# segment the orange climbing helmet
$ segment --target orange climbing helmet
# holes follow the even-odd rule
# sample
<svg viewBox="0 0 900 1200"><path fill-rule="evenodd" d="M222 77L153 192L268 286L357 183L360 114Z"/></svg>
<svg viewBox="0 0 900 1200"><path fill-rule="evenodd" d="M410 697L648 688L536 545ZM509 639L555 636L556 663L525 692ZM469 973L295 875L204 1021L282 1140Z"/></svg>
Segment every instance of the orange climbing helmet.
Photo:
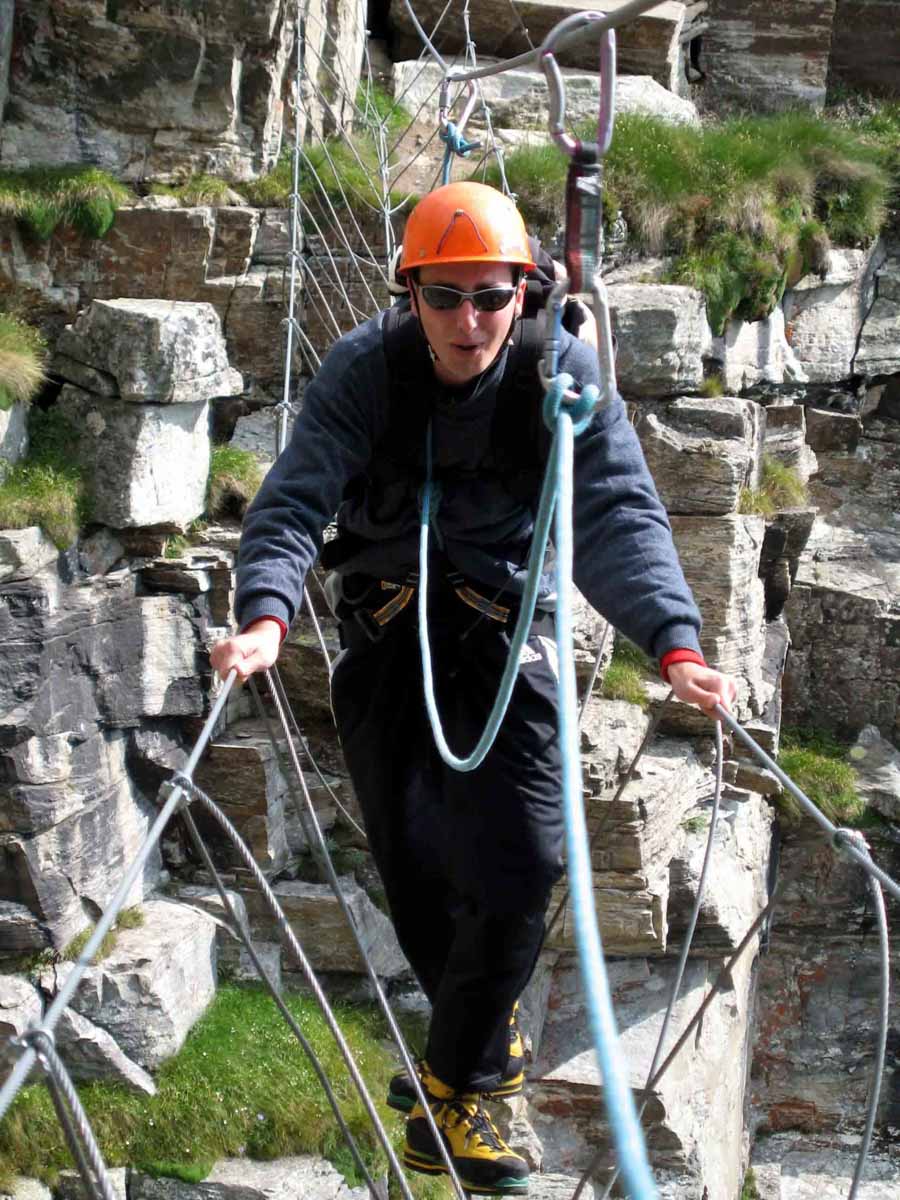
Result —
<svg viewBox="0 0 900 1200"><path fill-rule="evenodd" d="M406 272L430 265L476 261L513 264L528 269L534 266L523 219L511 199L492 187L476 182L454 182L437 188L422 199L411 212L406 224L400 261L396 269L397 276L402 278Z"/></svg>

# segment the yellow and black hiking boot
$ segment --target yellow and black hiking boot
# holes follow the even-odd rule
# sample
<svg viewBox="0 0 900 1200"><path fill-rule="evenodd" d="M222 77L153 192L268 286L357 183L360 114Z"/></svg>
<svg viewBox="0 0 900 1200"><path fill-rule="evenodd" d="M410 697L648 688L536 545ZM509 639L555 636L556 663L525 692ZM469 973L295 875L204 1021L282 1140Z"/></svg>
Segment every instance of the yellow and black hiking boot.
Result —
<svg viewBox="0 0 900 1200"><path fill-rule="evenodd" d="M524 1081L525 1047L518 1021L518 1011L519 1005L517 1000L509 1024L509 1055L506 1070L497 1088L489 1092L484 1093L487 1099L496 1099L505 1098L522 1092ZM413 1083L406 1071L400 1071L391 1078L386 1101L389 1107L402 1112L411 1112L417 1100ZM420 1059L416 1064L418 1075L422 1078L424 1060Z"/></svg>
<svg viewBox="0 0 900 1200"><path fill-rule="evenodd" d="M483 1097L476 1093L451 1094L447 1099L435 1098L429 1106L463 1188L467 1192L483 1195L522 1195L528 1191L529 1169L524 1159L513 1152L503 1140L483 1106ZM427 1174L447 1173L447 1167L439 1152L422 1106L416 1102L407 1122L403 1161L410 1169Z"/></svg>

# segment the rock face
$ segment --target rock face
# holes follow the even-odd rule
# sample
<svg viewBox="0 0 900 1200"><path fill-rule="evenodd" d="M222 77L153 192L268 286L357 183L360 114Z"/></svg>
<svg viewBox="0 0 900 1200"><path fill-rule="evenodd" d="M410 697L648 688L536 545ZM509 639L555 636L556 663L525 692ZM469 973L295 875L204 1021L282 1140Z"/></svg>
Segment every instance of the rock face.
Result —
<svg viewBox="0 0 900 1200"><path fill-rule="evenodd" d="M25 238L12 220L0 221L0 281L19 291L56 333L63 318L70 321L94 300L112 301L122 297L152 301L179 301L214 308L220 319L231 361L244 373L247 390L277 388L283 369L285 338L282 323L285 296L282 268L290 242L284 233L284 211L232 207L155 207L150 200L118 212L111 230L99 241L63 226L49 240L37 243ZM115 381L85 366L86 358L82 353L80 370L67 355L57 365L61 375L81 387L101 395L115 395ZM234 387L230 384L206 396L228 394ZM221 355L216 349L215 357L221 367Z"/></svg>
<svg viewBox="0 0 900 1200"><path fill-rule="evenodd" d="M867 804L892 821L900 821L900 752L882 737L874 726L866 726L860 732L855 744L850 753L856 776L856 788Z"/></svg>
<svg viewBox="0 0 900 1200"><path fill-rule="evenodd" d="M0 583L25 581L58 559L59 551L47 535L38 527L34 526L21 530L0 531Z"/></svg>
<svg viewBox="0 0 900 1200"><path fill-rule="evenodd" d="M725 390L736 394L760 384L805 383L808 377L786 337L784 309L778 306L766 317L759 321L751 322L730 319L727 323L724 335L713 340L712 356L721 363L721 376Z"/></svg>
<svg viewBox="0 0 900 1200"><path fill-rule="evenodd" d="M709 27L703 39L704 63L707 74L704 101L711 106L752 96L755 107L778 109L799 105L821 108L824 104L836 0L713 0L709 0Z"/></svg>
<svg viewBox="0 0 900 1200"><path fill-rule="evenodd" d="M183 528L204 511L209 468L208 399L241 392L241 375L230 368L217 314L211 305L148 300L94 301L60 337L54 369L68 382L58 402L78 437L78 457L90 483L93 519L116 528L169 525Z"/></svg>
<svg viewBox="0 0 900 1200"><path fill-rule="evenodd" d="M691 38L691 22L700 19L707 5L664 2L626 25L618 33L618 67L623 73L651 75L667 89L678 92L685 86L683 47ZM621 6L621 0L610 0L601 6L591 0L579 6L563 0L488 0L470 9L470 31L481 55L510 58L538 45L558 21L586 8L610 13ZM391 7L395 59L415 58L423 47L403 3ZM466 35L460 12L453 10L441 21L433 38L444 56L465 52ZM586 37L559 51L561 64L597 70L598 56L596 38ZM437 0L424 0L414 8L419 21L429 33L435 28L445 6Z"/></svg>
<svg viewBox="0 0 900 1200"><path fill-rule="evenodd" d="M759 1200L804 1200L808 1197L818 1200L842 1200L849 1193L858 1161L858 1138L852 1135L810 1136L784 1133L761 1139L755 1145L752 1158L753 1175ZM876 1148L869 1154L857 1195L862 1200L892 1200L900 1186L900 1163L890 1149Z"/></svg>
<svg viewBox="0 0 900 1200"><path fill-rule="evenodd" d="M27 905L38 925L28 936L39 946L50 940L59 950L97 918L148 829L153 807L131 770L131 729L140 724L202 713L205 701L198 675L199 632L209 620L209 601L203 594L190 601L172 596L139 595L139 577L128 568L69 587L52 567L24 581L0 584L0 901ZM136 904L153 885L159 872L159 855L151 855L129 901Z"/></svg>
<svg viewBox="0 0 900 1200"><path fill-rule="evenodd" d="M768 952L761 956L750 1094L753 1123L762 1134L799 1130L812 1132L861 1127L870 1080L878 1020L879 954L869 894L861 869L835 854L808 822L784 840L779 871L795 878L774 914ZM897 1047L890 1034L879 1119L880 1124L897 1125L899 1120ZM900 862L896 843L885 837L869 836L874 859L896 879ZM896 966L894 962L889 1026L896 1030L900 1016ZM888 898L888 927L896 927L898 905Z"/></svg>
<svg viewBox="0 0 900 1200"><path fill-rule="evenodd" d="M636 428L646 458L661 498L670 515L724 515L736 512L743 488L757 486L761 441L760 407L750 402L724 397L709 399L681 399L664 406L641 405Z"/></svg>
<svg viewBox="0 0 900 1200"><path fill-rule="evenodd" d="M144 299L95 300L59 338L55 351L67 361L56 359L56 373L103 396L117 396L124 402L161 404L198 403L218 397L238 395L242 389L241 375L230 367L218 317L212 305ZM92 368L88 379L77 377L77 363Z"/></svg>
<svg viewBox="0 0 900 1200"><path fill-rule="evenodd" d="M612 284L608 289L612 328L618 340L617 373L619 388L626 398L652 398L699 390L704 378L703 358L712 343L702 295L695 289L677 285Z"/></svg>
<svg viewBox="0 0 900 1200"><path fill-rule="evenodd" d="M750 962L744 957L733 975L733 989L717 997L704 1020L703 1038L683 1049L650 1097L644 1121L651 1164L661 1180L675 1176L685 1187L674 1195L698 1196L705 1191L711 1200L734 1200L743 1173L739 1154L734 1151L741 1138L751 980ZM588 1028L578 971L568 965L555 971L540 1049L533 1071L527 1114L542 1151L541 1170L577 1176L585 1169L595 1147L611 1144L601 1107L602 1085ZM674 972L673 963L633 959L610 964L610 979L620 1032L619 1042L628 1063L629 1083L636 1094L643 1089L658 1038ZM679 1032L689 1020L715 975L714 963L697 958L689 962L671 1029ZM670 1048L677 1034L671 1033L667 1044Z"/></svg>
<svg viewBox="0 0 900 1200"><path fill-rule="evenodd" d="M900 627L897 596L900 591L900 541L896 529L896 498L900 491L900 476L894 444L864 436L854 453L819 455L820 474L811 482L810 499L820 511L800 562L785 612L793 646L785 675L785 713L789 722L831 729L851 738L865 725L872 724L896 744L900 739ZM835 664L843 663L847 686L838 685Z"/></svg>
<svg viewBox="0 0 900 1200"><path fill-rule="evenodd" d="M282 0L265 0L252 6L219 0L197 12L189 5L165 11L128 2L111 8L93 1L61 12L45 0L15 4L7 105L0 138L0 159L10 167L93 162L126 179L165 179L180 171L218 173L240 179L252 178L275 161L281 139L284 78L294 37L293 9Z"/></svg>
<svg viewBox="0 0 900 1200"><path fill-rule="evenodd" d="M888 0L836 0L830 71L834 79L855 90L890 95L895 88L900 68L900 35L895 18L894 5Z"/></svg>
<svg viewBox="0 0 900 1200"><path fill-rule="evenodd" d="M313 970L344 974L361 974L364 969L359 950L330 886L287 881L276 884L273 890ZM351 878L342 878L342 891L377 975L392 978L409 973L409 967L400 949L389 919L374 906L360 887ZM279 940L279 931L257 891L242 891L254 933L268 941ZM299 974L300 968L285 945L285 969Z"/></svg>
<svg viewBox="0 0 900 1200"><path fill-rule="evenodd" d="M20 402L16 402L7 410L0 409L0 482L10 466L23 457L27 449L28 442L26 422L26 406Z"/></svg>
<svg viewBox="0 0 900 1200"><path fill-rule="evenodd" d="M130 1184L130 1200L217 1200L348 1200L352 1194L345 1184L342 1176L331 1164L315 1156L280 1158L274 1162L255 1162L244 1159L224 1160L216 1164L200 1186L186 1184L174 1179L153 1177L137 1171L132 1173Z"/></svg>
<svg viewBox="0 0 900 1200"><path fill-rule="evenodd" d="M489 76L480 81L480 93L489 109L493 129L540 130L546 135L548 119L548 93L545 75L538 67L516 69ZM668 90L650 76L622 75L616 79L616 114L635 112L654 115L677 124L698 124L699 116L693 103ZM395 62L392 72L394 93L410 111L422 111L427 119L437 119L439 90L444 74L437 64L415 60ZM562 69L566 92L566 113L569 126L595 121L599 103L599 77L593 64L591 73L570 68ZM458 118L465 106L465 89L458 86L451 93L451 113ZM484 129L484 111L477 106L466 128ZM487 66L494 60L478 55L479 66Z"/></svg>
<svg viewBox="0 0 900 1200"><path fill-rule="evenodd" d="M178 1051L192 1025L202 1015L216 991L215 920L195 908L157 899L143 903L144 924L139 928L119 930L115 947L105 959L86 970L71 1003L75 1012L105 1030L128 1057L145 1069L152 1069ZM70 968L56 967L56 984L61 987Z"/></svg>
<svg viewBox="0 0 900 1200"><path fill-rule="evenodd" d="M783 306L791 347L810 384L827 383L851 378L863 317L871 306L875 293L875 274L885 261L885 248L879 244L869 250L833 250L826 276L807 275L784 295Z"/></svg>

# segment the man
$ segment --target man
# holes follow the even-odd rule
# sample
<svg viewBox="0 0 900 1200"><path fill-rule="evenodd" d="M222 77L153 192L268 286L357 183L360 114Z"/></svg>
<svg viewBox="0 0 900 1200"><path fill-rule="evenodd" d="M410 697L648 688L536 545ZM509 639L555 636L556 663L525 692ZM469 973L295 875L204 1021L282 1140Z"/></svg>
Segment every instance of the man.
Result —
<svg viewBox="0 0 900 1200"><path fill-rule="evenodd" d="M461 774L446 767L435 750L423 702L416 620L419 508L429 436L440 497L432 529L428 613L436 693L447 739L457 755L472 750L492 705L515 623L548 441L540 431L541 386L536 371L533 330L521 317L531 256L522 219L509 199L480 183L453 183L420 201L407 222L399 273L407 282L411 311L382 313L337 342L308 388L290 441L247 514L239 559L236 613L243 632L213 648L212 664L223 675L234 667L242 678L273 663L328 523L337 509L339 537L323 551L343 648L333 670L332 698L340 739L401 945L433 1007L428 1042L420 1070L432 1110L465 1188L482 1193L519 1193L527 1189L528 1165L503 1142L483 1107L483 1098L521 1090L523 1062L513 1009L538 957L551 888L561 873L562 828L552 578L545 573L533 628L520 657L520 675L496 743L476 772ZM669 526L619 398L575 441L575 581L596 608L657 659L679 698L709 709L734 698L734 682L705 666L698 646L699 615L680 571ZM389 1103L409 1109L405 1163L429 1174L445 1169L409 1080L393 1079ZM564 332L558 364L582 385L597 381L597 355Z"/></svg>

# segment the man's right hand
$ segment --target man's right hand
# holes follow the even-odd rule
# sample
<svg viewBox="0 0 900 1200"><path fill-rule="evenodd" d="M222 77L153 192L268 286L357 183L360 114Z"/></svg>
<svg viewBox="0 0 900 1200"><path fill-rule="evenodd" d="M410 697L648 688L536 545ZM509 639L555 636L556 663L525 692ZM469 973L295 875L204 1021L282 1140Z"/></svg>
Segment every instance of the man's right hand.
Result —
<svg viewBox="0 0 900 1200"><path fill-rule="evenodd" d="M244 680L255 672L268 669L276 662L281 644L282 628L276 620L262 619L253 624L246 632L223 640L215 644L210 653L210 662L223 680L232 669L236 669L239 679Z"/></svg>

